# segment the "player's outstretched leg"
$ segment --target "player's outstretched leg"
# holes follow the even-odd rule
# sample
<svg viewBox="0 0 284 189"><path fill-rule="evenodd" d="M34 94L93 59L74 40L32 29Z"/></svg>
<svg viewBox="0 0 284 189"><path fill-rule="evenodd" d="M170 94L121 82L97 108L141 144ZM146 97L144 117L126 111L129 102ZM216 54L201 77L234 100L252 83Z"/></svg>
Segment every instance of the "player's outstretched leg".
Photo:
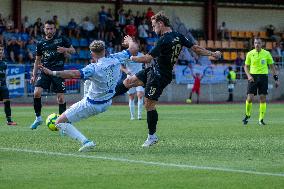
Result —
<svg viewBox="0 0 284 189"><path fill-rule="evenodd" d="M114 97L117 96L121 95L126 93L129 89L126 87L125 86L123 83L124 82L119 82L121 83L118 83L115 89L115 93Z"/></svg>
<svg viewBox="0 0 284 189"><path fill-rule="evenodd" d="M88 139L78 130L71 124L69 123L58 123L56 126L59 130L62 135L66 135L75 140L77 140L81 142L82 146L79 150L79 152L86 152L93 151L96 144Z"/></svg>

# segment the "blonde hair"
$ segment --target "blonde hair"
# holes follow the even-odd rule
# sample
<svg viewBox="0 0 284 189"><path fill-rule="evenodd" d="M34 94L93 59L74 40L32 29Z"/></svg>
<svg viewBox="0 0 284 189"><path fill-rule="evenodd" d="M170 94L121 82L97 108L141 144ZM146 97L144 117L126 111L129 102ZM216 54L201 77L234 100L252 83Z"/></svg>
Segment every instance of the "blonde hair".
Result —
<svg viewBox="0 0 284 189"><path fill-rule="evenodd" d="M100 40L94 40L89 46L90 50L95 53L102 53L105 49L105 42Z"/></svg>
<svg viewBox="0 0 284 189"><path fill-rule="evenodd" d="M153 16L152 15L151 20L155 20L157 22L163 22L166 27L170 27L170 23L169 19L165 14L163 11L161 11L159 12Z"/></svg>

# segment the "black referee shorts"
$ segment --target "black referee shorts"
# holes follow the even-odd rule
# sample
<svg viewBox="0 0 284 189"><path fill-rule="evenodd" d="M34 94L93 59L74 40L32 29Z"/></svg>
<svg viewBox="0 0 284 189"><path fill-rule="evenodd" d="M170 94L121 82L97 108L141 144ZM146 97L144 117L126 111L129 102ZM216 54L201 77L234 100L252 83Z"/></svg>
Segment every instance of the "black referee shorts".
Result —
<svg viewBox="0 0 284 189"><path fill-rule="evenodd" d="M47 75L43 73L41 73L36 82L36 87L40 87L44 89L51 89L53 92L58 93L65 93L65 83L64 79L63 79L59 77Z"/></svg>
<svg viewBox="0 0 284 189"><path fill-rule="evenodd" d="M7 87L8 86L0 86L0 101L3 101L3 99L9 99L9 91Z"/></svg>
<svg viewBox="0 0 284 189"><path fill-rule="evenodd" d="M148 67L148 68L142 70L136 74L135 73L136 77L144 83L145 93L145 97L151 100L153 100L158 101L158 100L162 93L164 89L169 83L169 82L162 77L159 73L155 72L153 68L152 67Z"/></svg>
<svg viewBox="0 0 284 189"><path fill-rule="evenodd" d="M268 93L268 75L266 74L251 74L254 80L254 82L252 82L248 81L247 95L248 94L261 95L267 95Z"/></svg>

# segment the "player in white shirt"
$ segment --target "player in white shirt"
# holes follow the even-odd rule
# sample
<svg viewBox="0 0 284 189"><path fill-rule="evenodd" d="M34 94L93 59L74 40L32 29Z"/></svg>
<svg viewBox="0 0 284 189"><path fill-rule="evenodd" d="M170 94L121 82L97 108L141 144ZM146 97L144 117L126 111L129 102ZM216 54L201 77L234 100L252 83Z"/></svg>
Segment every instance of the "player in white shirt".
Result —
<svg viewBox="0 0 284 189"><path fill-rule="evenodd" d="M128 92L127 92L129 96L129 100L130 116L130 120L134 120L135 118L135 94L137 94L138 101L137 104L138 108L137 113L137 119L140 120L142 119L143 100L144 94L144 89L142 86L138 86L136 87L130 88ZM121 70L128 75L126 76L129 77L136 74L137 73L142 70L142 63L138 63L131 61L127 61L127 63L121 65ZM139 56L144 55L140 52L136 55Z"/></svg>
<svg viewBox="0 0 284 189"><path fill-rule="evenodd" d="M87 80L88 79L91 83L87 95L80 101L74 104L58 117L56 121L56 126L61 133L81 142L83 146L78 150L81 152L85 152L93 150L95 146L94 142L88 139L78 130L73 126L73 123L81 120L98 114L106 111L111 105L113 97L115 93L115 88L120 78L120 65L126 61L133 54L137 54L138 50L138 45L134 42L130 44L128 49L112 55L106 59L105 54L105 42L98 40L94 40L90 45L90 49L92 58L92 62L82 69L76 70L52 71L46 68L41 65L39 67L45 74L59 77L64 78L79 78Z"/></svg>

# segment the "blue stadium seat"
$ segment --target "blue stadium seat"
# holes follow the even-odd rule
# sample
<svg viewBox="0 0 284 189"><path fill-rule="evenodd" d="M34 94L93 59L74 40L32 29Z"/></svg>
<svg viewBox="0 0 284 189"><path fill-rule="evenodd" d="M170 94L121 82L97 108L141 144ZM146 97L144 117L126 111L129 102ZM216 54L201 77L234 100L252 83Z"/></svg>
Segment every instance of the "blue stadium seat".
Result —
<svg viewBox="0 0 284 189"><path fill-rule="evenodd" d="M88 59L88 52L90 51L84 50L80 50L79 55L79 59Z"/></svg>
<svg viewBox="0 0 284 189"><path fill-rule="evenodd" d="M89 43L87 39L83 38L82 37L79 41L80 47L88 47L89 45Z"/></svg>
<svg viewBox="0 0 284 189"><path fill-rule="evenodd" d="M79 47L80 45L79 46L79 41L75 38L71 38L71 43L73 47Z"/></svg>

